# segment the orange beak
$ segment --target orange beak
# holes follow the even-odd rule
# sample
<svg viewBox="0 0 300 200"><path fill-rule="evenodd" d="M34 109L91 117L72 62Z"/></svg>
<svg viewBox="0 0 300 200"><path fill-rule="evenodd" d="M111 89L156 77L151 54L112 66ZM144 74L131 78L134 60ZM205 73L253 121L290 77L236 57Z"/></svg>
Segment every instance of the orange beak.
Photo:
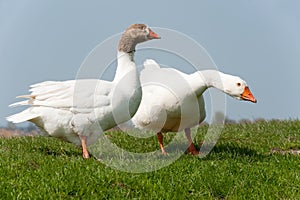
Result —
<svg viewBox="0 0 300 200"><path fill-rule="evenodd" d="M254 103L258 102L257 101L254 97L249 88L246 86L242 95L241 94L241 99L245 100L246 101L250 101Z"/></svg>
<svg viewBox="0 0 300 200"><path fill-rule="evenodd" d="M149 28L148 40L149 39L160 39L161 37L157 34L154 32Z"/></svg>

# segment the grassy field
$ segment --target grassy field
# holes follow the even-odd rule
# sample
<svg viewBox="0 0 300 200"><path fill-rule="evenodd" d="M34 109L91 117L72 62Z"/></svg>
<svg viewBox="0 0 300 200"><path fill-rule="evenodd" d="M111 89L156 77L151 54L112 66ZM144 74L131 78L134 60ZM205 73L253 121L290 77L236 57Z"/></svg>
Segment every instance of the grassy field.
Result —
<svg viewBox="0 0 300 200"><path fill-rule="evenodd" d="M94 199L111 198L122 199L126 198L133 199L274 199L300 199L300 155L296 153L300 148L300 121L261 121L252 123L226 125L218 142L210 154L204 158L194 157L190 155L184 155L168 166L156 171L145 173L127 173L112 169L95 159L83 160L81 156L81 150L72 145L62 142L54 138L42 137L30 137L0 138L0 199ZM119 132L109 132L105 134L117 145L132 151L141 152L147 152L159 149L157 141L155 136L145 139L138 139ZM195 140L198 144L202 140L208 127L204 126L199 128ZM165 134L166 144L173 138L175 134ZM157 160L163 162L164 158L160 156Z"/></svg>

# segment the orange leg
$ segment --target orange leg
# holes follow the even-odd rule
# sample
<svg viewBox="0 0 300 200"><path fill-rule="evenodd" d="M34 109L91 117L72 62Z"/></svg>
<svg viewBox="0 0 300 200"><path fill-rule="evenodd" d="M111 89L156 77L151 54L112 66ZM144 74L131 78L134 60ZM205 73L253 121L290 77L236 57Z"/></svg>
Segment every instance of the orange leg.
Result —
<svg viewBox="0 0 300 200"><path fill-rule="evenodd" d="M161 132L158 132L157 135L160 146L162 153L162 154L166 156L167 155L164 148L163 143L163 136Z"/></svg>
<svg viewBox="0 0 300 200"><path fill-rule="evenodd" d="M84 159L89 158L90 158L89 151L88 153L86 142L86 138L88 137L84 136L80 136L81 143L82 147L82 152L83 158L86 158Z"/></svg>
<svg viewBox="0 0 300 200"><path fill-rule="evenodd" d="M186 137L188 140L189 146L187 152L192 154L194 155L198 155L199 153L199 152L195 147L192 141L192 139L190 133L190 128L186 128L185 131Z"/></svg>

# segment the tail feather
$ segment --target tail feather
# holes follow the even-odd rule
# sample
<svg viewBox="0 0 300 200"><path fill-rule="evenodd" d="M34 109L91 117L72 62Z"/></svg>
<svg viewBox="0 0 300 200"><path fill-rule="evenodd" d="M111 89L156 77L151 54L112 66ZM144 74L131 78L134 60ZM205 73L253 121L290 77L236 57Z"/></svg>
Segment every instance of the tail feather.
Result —
<svg viewBox="0 0 300 200"><path fill-rule="evenodd" d="M144 61L144 65L143 63L145 69L154 70L160 69L160 68L159 64L154 60L152 59L148 59Z"/></svg>
<svg viewBox="0 0 300 200"><path fill-rule="evenodd" d="M9 121L15 123L25 122L26 121L39 117L39 115L34 113L32 113L27 109L21 112L10 116L6 118Z"/></svg>
<svg viewBox="0 0 300 200"><path fill-rule="evenodd" d="M32 100L26 100L18 102L8 105L10 106L8 107L14 107L28 105L32 105Z"/></svg>
<svg viewBox="0 0 300 200"><path fill-rule="evenodd" d="M17 98L21 98L30 99L34 99L35 97L35 96L30 94L28 95L22 95L15 97Z"/></svg>

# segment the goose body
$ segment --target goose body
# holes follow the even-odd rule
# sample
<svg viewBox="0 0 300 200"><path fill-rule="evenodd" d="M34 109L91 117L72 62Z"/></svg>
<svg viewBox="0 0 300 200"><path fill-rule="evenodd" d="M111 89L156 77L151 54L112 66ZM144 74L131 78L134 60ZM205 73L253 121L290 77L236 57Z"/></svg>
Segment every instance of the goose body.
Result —
<svg viewBox="0 0 300 200"><path fill-rule="evenodd" d="M196 96L191 86L191 79L189 79L189 75L181 72L173 68L162 68L153 60L148 59L144 64L144 68L141 72L140 79L141 79L143 94L142 100L137 112L131 120L138 129L166 132L180 131L185 127L192 127L205 118L204 101L202 95ZM200 111L196 117L193 113L195 108Z"/></svg>
<svg viewBox="0 0 300 200"><path fill-rule="evenodd" d="M139 43L149 40L161 38L144 24L133 24L123 34L119 43L118 50L118 65L114 80L112 82L94 79L84 79L64 81L48 81L32 85L30 90L31 94L18 97L27 98L27 100L12 104L11 106L19 106L26 105L31 106L24 111L8 117L7 120L16 123L25 121L29 121L35 124L44 132L54 137L82 146L84 159L89 157L87 146L94 143L98 138L102 132L113 127L118 124L128 120L135 114L142 98L142 91L140 87L139 75L133 59L135 46Z"/></svg>
<svg viewBox="0 0 300 200"><path fill-rule="evenodd" d="M142 88L143 96L138 110L132 119L133 125L139 129L156 131L163 155L166 153L163 147L163 132L175 132L185 130L188 139L190 144L189 150L194 154L198 153L192 143L190 135L190 128L202 122L206 118L205 107L205 103L202 94L210 87L214 87L237 99L256 102L245 81L238 77L227 74L214 70L206 70L200 71L190 74L186 74L173 68L162 68L153 60L147 60L144 64L145 67L142 71L140 77Z"/></svg>
<svg viewBox="0 0 300 200"><path fill-rule="evenodd" d="M137 71L134 69L128 73L126 79L112 82L94 79L87 79L63 81L48 81L32 85L30 90L31 94L27 96L19 96L30 98L24 101L13 104L10 106L31 105L31 107L18 114L8 117L8 120L17 123L25 121L29 121L35 124L43 131L51 136L59 138L77 145L81 145L81 141L77 134L82 132L86 138L87 145L93 144L96 140L102 131L112 128L118 123L126 121L132 117L137 109L142 96L142 92L139 88L139 79L135 79ZM118 116L117 121L114 116ZM125 85L129 87L122 88ZM131 104L125 103L131 101ZM132 78L127 77L132 75Z"/></svg>

